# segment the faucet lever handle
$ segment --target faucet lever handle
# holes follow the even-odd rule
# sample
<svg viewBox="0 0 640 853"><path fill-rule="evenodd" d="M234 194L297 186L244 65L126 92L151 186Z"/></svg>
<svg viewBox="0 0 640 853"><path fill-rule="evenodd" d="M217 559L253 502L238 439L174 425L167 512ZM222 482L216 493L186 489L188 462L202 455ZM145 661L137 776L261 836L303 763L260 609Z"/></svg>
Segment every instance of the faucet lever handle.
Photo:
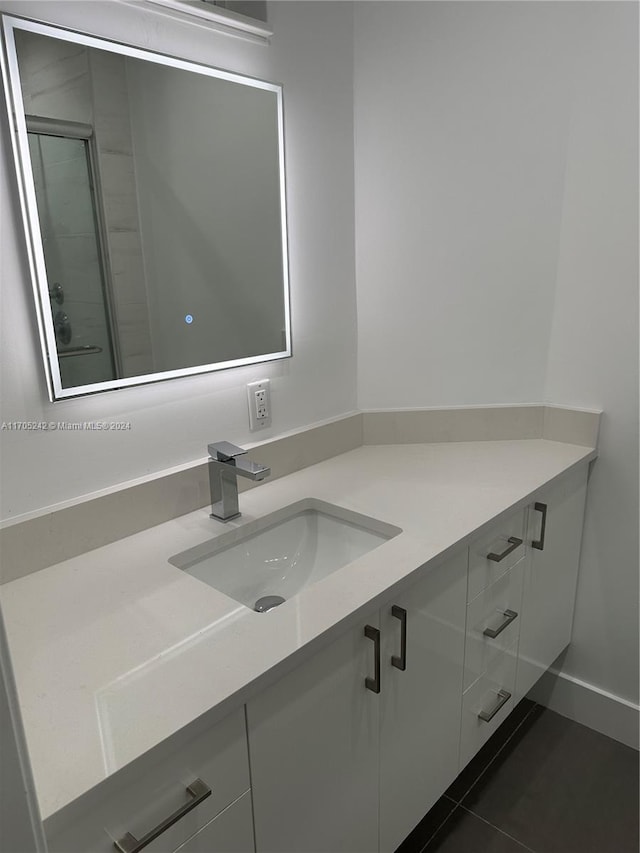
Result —
<svg viewBox="0 0 640 853"><path fill-rule="evenodd" d="M231 462L236 457L247 453L246 450L231 443L226 441L220 441L208 445L208 450L210 457L219 461L226 462Z"/></svg>

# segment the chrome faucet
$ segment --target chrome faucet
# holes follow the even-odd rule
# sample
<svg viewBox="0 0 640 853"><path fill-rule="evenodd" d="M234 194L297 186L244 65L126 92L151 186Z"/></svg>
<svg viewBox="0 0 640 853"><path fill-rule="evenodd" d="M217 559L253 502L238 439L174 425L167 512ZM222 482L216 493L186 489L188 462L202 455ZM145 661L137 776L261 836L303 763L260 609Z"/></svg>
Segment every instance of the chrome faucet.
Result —
<svg viewBox="0 0 640 853"><path fill-rule="evenodd" d="M208 445L208 450L210 457L208 462L211 497L211 512L210 517L225 521L238 517L240 514L238 502L238 487L237 476L241 476L254 481L261 481L271 474L270 468L241 458L247 451L226 441L213 443Z"/></svg>

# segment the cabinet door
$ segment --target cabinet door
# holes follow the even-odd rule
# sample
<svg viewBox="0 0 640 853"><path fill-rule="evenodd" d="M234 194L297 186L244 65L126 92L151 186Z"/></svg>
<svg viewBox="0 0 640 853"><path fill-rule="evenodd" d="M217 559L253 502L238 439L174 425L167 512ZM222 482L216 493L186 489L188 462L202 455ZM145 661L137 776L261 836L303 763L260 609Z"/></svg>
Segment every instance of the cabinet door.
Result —
<svg viewBox="0 0 640 853"><path fill-rule="evenodd" d="M378 768L379 696L365 687L365 679L374 676L375 643L364 634L365 621L357 628L352 629L247 704L247 714L253 797L256 850L262 853L370 853L378 849ZM377 615L366 623L377 629Z"/></svg>
<svg viewBox="0 0 640 853"><path fill-rule="evenodd" d="M541 493L537 501L529 508L527 533L530 546L530 557L525 572L519 652L516 685L516 701L523 697L570 642L573 618L582 533L588 466L581 466Z"/></svg>
<svg viewBox="0 0 640 853"><path fill-rule="evenodd" d="M254 853L255 849L253 834L251 804L251 792L247 791L244 795L226 809L177 850L176 853Z"/></svg>
<svg viewBox="0 0 640 853"><path fill-rule="evenodd" d="M393 852L458 774L467 582L467 549L460 554L426 573L425 577L381 610L382 647L380 756L380 853ZM402 664L402 613L406 611L406 666L404 670L393 664Z"/></svg>

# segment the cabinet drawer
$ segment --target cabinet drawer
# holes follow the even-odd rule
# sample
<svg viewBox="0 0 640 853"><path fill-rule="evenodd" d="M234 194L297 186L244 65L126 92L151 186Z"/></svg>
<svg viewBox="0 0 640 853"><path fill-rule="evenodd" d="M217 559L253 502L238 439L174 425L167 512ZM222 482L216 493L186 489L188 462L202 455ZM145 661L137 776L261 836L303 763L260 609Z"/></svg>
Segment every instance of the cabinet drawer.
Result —
<svg viewBox="0 0 640 853"><path fill-rule="evenodd" d="M524 561L521 561L473 600L467 607L467 619L465 649L464 690L471 686L484 672L492 668L495 661L503 651L517 642L520 630L523 581Z"/></svg>
<svg viewBox="0 0 640 853"><path fill-rule="evenodd" d="M467 764L495 731L514 707L513 695L515 684L517 649L517 643L502 652L492 665L463 695L460 758L460 770ZM490 719L482 719L480 715Z"/></svg>
<svg viewBox="0 0 640 853"><path fill-rule="evenodd" d="M471 601L523 558L525 554L524 535L524 510L520 510L497 524L469 546L469 576L467 601Z"/></svg>
<svg viewBox="0 0 640 853"><path fill-rule="evenodd" d="M254 853L255 849L252 820L251 792L247 791L241 798L229 806L195 835L179 848L175 853Z"/></svg>
<svg viewBox="0 0 640 853"><path fill-rule="evenodd" d="M146 853L171 853L250 788L244 709L241 707L214 726L204 730L201 723L190 736L188 727L184 733L184 739L178 736L172 739L171 747L161 744L49 819L44 826L50 853L114 853L114 842L129 834L139 840L170 816L198 799L199 791L189 792L186 788L199 778L212 792L144 848Z"/></svg>

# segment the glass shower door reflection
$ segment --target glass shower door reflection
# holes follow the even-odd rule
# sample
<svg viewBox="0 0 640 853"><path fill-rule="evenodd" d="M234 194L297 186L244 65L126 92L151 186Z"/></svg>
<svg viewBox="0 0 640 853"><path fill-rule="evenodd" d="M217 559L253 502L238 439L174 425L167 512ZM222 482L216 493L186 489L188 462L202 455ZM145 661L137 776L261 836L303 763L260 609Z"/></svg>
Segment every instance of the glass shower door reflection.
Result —
<svg viewBox="0 0 640 853"><path fill-rule="evenodd" d="M28 136L44 250L52 315L63 387L72 387L118 378L117 361L112 331L113 325L106 285L105 251L99 226L88 139L37 132L29 129Z"/></svg>

